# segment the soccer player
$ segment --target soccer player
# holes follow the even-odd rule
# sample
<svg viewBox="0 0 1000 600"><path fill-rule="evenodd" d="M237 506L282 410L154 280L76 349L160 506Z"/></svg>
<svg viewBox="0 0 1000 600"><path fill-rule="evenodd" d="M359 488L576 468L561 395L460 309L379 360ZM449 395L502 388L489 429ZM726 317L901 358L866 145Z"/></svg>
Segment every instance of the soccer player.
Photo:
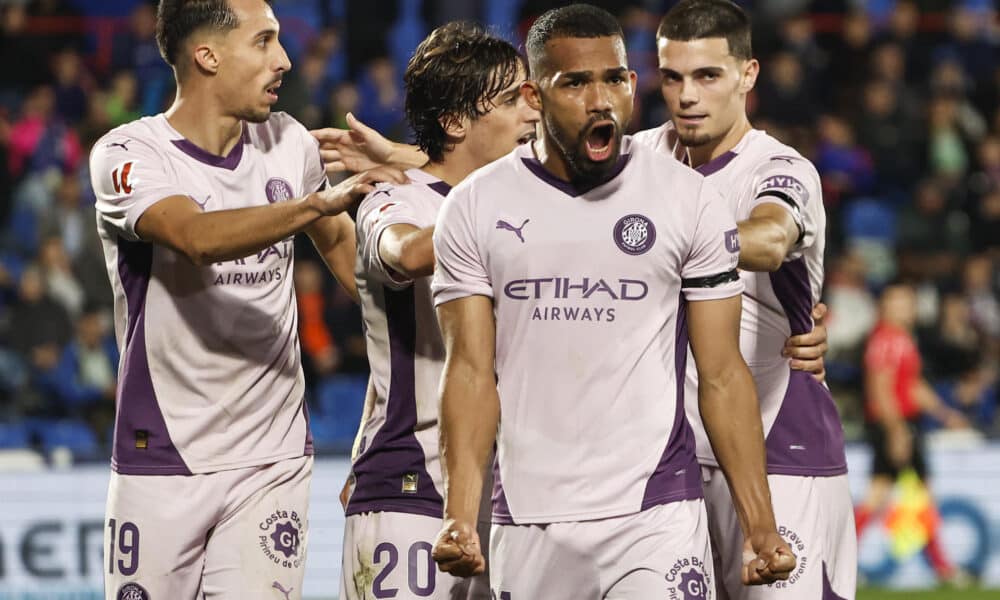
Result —
<svg viewBox="0 0 1000 600"><path fill-rule="evenodd" d="M766 439L768 478L780 531L796 553L799 564L788 580L757 588L743 587L737 574L743 551L740 523L696 403L689 400L687 410L697 441L698 460L705 470L706 502L714 551L722 569L717 580L720 597L734 599L855 597L856 549L842 427L828 388L807 373L792 369L783 353L786 338L812 330L811 310L822 289L825 215L817 170L795 150L751 126L745 110L746 96L754 85L760 67L751 52L750 21L742 9L727 0L683 0L664 16L657 34L663 96L672 117L663 127L638 133L636 139L658 149L663 154L678 156L725 193L727 214L737 220L741 247L739 265L744 287L740 345L755 380ZM699 385L698 374L689 368L688 397Z"/></svg>
<svg viewBox="0 0 1000 600"><path fill-rule="evenodd" d="M527 75L514 46L469 24L453 23L437 28L417 47L405 73L405 111L420 148L430 159L420 168L406 171L410 184L380 186L363 201L357 214L357 279L365 325L375 398L362 423L347 505L340 599L378 598L490 598L488 578L465 579L438 572L431 556L432 544L441 524L444 493L438 448L439 381L446 356L429 286L434 266L432 235L438 212L449 190L474 170L508 153L519 143L533 137L538 115L521 97L520 86Z"/></svg>
<svg viewBox="0 0 1000 600"><path fill-rule="evenodd" d="M465 576L484 568L476 527L480 495L494 441L497 445L490 566L491 586L496 598L623 598L712 597L713 575L699 469L683 404L685 362L689 337L702 381L699 394L704 418L739 507L749 557L741 573L747 584L786 578L796 559L777 533L766 482L763 438L754 387L738 346L741 283L736 272L739 235L719 193L697 173L623 136L632 110L635 73L628 70L622 31L612 15L587 4L548 11L533 24L526 42L531 78L521 90L542 115L540 138L467 177L446 198L434 234L436 266L432 288L446 347L440 427L445 476L445 521L433 554L443 570Z"/></svg>
<svg viewBox="0 0 1000 600"><path fill-rule="evenodd" d="M99 228L115 298L116 333L121 354L112 468L107 505L105 593L107 598L240 599L300 598L308 535L308 497L312 463L292 280L292 234L306 231L343 284L353 291L354 225L343 212L382 181L405 182L404 174L389 167L354 176L328 189L316 142L292 117L270 111L289 61L278 39L278 23L265 0L161 0L157 18L157 40L163 57L174 68L178 92L168 112L134 121L109 132L95 144L90 161Z"/></svg>
<svg viewBox="0 0 1000 600"><path fill-rule="evenodd" d="M868 340L864 354L866 432L873 451L871 481L865 499L856 511L858 537L889 502L892 488L901 471L912 469L920 480L926 484L928 476L923 437L919 427L919 419L924 412L953 428L966 427L967 423L962 415L944 404L922 374L922 362L912 331L916 321L917 305L916 294L911 286L902 282L893 282L883 290L880 300L880 318ZM968 575L961 572L948 560L941 545L938 527L932 527L924 554L940 580L961 583Z"/></svg>

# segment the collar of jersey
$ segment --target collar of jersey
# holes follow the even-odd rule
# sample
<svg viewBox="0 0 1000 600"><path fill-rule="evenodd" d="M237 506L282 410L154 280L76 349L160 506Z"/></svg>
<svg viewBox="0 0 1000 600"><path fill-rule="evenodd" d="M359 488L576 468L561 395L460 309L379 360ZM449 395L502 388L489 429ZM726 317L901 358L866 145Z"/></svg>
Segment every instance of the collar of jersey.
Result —
<svg viewBox="0 0 1000 600"><path fill-rule="evenodd" d="M240 163L243 152L243 146L249 142L249 136L247 126L243 122L241 137L226 156L220 156L206 151L183 137L171 140L172 144L191 158L208 165L233 171L237 168ZM164 119L173 132L180 135L169 123L164 116Z"/></svg>
<svg viewBox="0 0 1000 600"><path fill-rule="evenodd" d="M572 197L580 196L601 186L616 178L626 167L631 157L628 145L623 142L623 153L619 155L616 166L605 179L585 185L577 185L559 178L549 171L534 155L532 144L526 144L520 148L527 148L521 156L521 161L530 172L546 183Z"/></svg>

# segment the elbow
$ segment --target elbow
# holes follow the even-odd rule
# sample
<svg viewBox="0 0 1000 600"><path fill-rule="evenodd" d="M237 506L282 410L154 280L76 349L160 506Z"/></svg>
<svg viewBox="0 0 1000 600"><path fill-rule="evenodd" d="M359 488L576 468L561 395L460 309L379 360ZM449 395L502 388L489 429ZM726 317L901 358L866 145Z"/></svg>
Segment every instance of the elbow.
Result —
<svg viewBox="0 0 1000 600"><path fill-rule="evenodd" d="M182 254L194 265L198 267L202 267L210 265L221 260L207 243L191 239L187 239L181 246Z"/></svg>

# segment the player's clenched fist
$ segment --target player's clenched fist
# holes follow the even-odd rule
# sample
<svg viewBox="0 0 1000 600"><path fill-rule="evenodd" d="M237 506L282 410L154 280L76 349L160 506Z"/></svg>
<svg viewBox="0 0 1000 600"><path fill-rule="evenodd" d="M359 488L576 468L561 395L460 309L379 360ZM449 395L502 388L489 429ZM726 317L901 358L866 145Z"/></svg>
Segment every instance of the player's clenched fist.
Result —
<svg viewBox="0 0 1000 600"><path fill-rule="evenodd" d="M360 201L368 194L375 190L376 183L393 183L401 185L407 183L408 179L402 171L396 168L387 166L381 166L376 168L354 175L333 186L317 192L311 196L310 200L318 211L327 217L339 214L349 209Z"/></svg>
<svg viewBox="0 0 1000 600"><path fill-rule="evenodd" d="M787 543L775 532L754 534L744 542L742 579L743 585L757 585L768 584L778 580L786 580L796 566L796 558Z"/></svg>
<svg viewBox="0 0 1000 600"><path fill-rule="evenodd" d="M431 555L442 571L457 576L466 577L483 573L485 569L485 560L481 550L479 538L474 524L449 519L445 521L444 526L438 536Z"/></svg>

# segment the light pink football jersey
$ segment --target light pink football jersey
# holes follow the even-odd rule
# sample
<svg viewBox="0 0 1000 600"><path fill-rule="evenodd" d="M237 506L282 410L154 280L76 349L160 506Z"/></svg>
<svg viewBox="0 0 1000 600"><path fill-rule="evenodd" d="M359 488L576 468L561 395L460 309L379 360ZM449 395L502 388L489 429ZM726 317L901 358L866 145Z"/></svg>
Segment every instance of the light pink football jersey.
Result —
<svg viewBox="0 0 1000 600"><path fill-rule="evenodd" d="M148 208L168 196L187 195L206 212L266 205L302 197L327 183L317 144L302 125L284 113L275 113L263 124L244 123L242 137L226 157L214 156L184 139L162 115L143 118L112 130L96 143L90 157L91 181L95 192L98 228L115 297L116 333L121 355L112 466L120 473L169 475L211 472L269 463L313 452L305 405L293 281L293 246L291 237L246 258L198 267L173 250L138 239L134 225Z"/></svg>
<svg viewBox="0 0 1000 600"><path fill-rule="evenodd" d="M408 280L383 263L378 248L381 235L390 225L405 224L421 228L434 225L450 185L418 169L406 172L412 183L404 185L382 184L360 204L357 216L358 257L356 275L365 325L368 357L375 391L375 404L368 420L363 426L361 445L352 467L355 483L347 509L348 515L366 512L390 511L441 517L443 488L438 446L439 383L445 352L431 294L429 277Z"/></svg>
<svg viewBox="0 0 1000 600"><path fill-rule="evenodd" d="M741 324L741 351L754 377L760 402L767 449L768 472L774 474L820 476L846 473L843 432L837 409L827 388L806 372L791 370L781 352L788 337L812 330L811 310L822 292L826 219L819 176L814 166L796 151L760 130L750 130L731 151L695 169L723 191L732 214L738 222L747 219L754 208L763 203L774 203L788 210L798 226L801 236L781 267L774 273L740 271L745 286ZM687 413L696 433L699 462L717 467L696 403L697 372L689 367ZM637 134L636 138L664 155L680 156L670 121L663 126Z"/></svg>
<svg viewBox="0 0 1000 600"><path fill-rule="evenodd" d="M443 207L434 236L437 265L432 285L436 305L472 295L492 297L496 321L496 367L501 408L493 522L522 524L590 520L630 514L667 502L703 497L693 438L683 412L683 376L687 354L686 302L738 296L743 287L736 274L738 239L734 221L713 186L676 161L669 161L626 137L618 168L610 178L591 188L578 188L553 177L536 159L529 144L471 175L451 192Z"/></svg>

